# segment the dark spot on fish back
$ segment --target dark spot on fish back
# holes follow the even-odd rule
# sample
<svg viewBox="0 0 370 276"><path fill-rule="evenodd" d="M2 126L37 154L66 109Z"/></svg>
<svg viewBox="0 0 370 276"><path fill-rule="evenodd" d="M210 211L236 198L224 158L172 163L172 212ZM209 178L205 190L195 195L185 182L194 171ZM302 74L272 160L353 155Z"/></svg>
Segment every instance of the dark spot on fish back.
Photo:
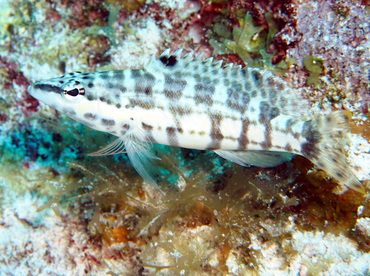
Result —
<svg viewBox="0 0 370 276"><path fill-rule="evenodd" d="M126 108L134 107L138 106L144 109L152 109L156 107L156 105L154 101L150 100L141 100L129 99L131 105Z"/></svg>
<svg viewBox="0 0 370 276"><path fill-rule="evenodd" d="M260 84L262 79L262 74L257 70L253 70L252 72L252 76L254 80L256 83L256 84Z"/></svg>
<svg viewBox="0 0 370 276"><path fill-rule="evenodd" d="M155 77L151 74L147 72L143 74L140 73L139 70L133 70L132 73L132 75L135 80L135 92L138 94L144 94L148 96L152 94L152 89L155 79ZM139 71L137 72L135 74L135 71Z"/></svg>
<svg viewBox="0 0 370 276"><path fill-rule="evenodd" d="M256 97L258 94L259 93L255 90L251 90L253 91L250 93L252 98ZM248 85L249 87L251 86L249 85Z"/></svg>
<svg viewBox="0 0 370 276"><path fill-rule="evenodd" d="M269 116L270 114L270 119L272 119L276 117L280 114L280 110L276 107L272 107L274 108L271 108L270 112Z"/></svg>
<svg viewBox="0 0 370 276"><path fill-rule="evenodd" d="M168 67L172 67L172 66L176 65L177 61L177 58L178 57L170 55L172 56L166 57L168 56L164 56L160 57L160 61L166 66Z"/></svg>
<svg viewBox="0 0 370 276"><path fill-rule="evenodd" d="M172 99L179 99L182 95L182 93L186 86L187 82L184 80L173 78L169 75L165 75L164 93L167 98Z"/></svg>
<svg viewBox="0 0 370 276"><path fill-rule="evenodd" d="M259 122L262 123L267 123L265 122L269 121L269 114L270 106L267 102L263 101L264 102L261 102L259 107L260 109Z"/></svg>
<svg viewBox="0 0 370 276"><path fill-rule="evenodd" d="M267 85L270 87L274 87L275 85L275 81L273 77L271 76L267 78Z"/></svg>
<svg viewBox="0 0 370 276"><path fill-rule="evenodd" d="M276 83L275 87L276 85L276 90L280 92L284 90L285 89L285 85L283 83L279 82L280 83Z"/></svg>
<svg viewBox="0 0 370 276"><path fill-rule="evenodd" d="M124 79L124 75L123 70L117 70L113 71L113 77L117 79L123 80Z"/></svg>
<svg viewBox="0 0 370 276"><path fill-rule="evenodd" d="M227 92L228 96L227 100L227 104L229 108L239 111L241 113L243 113L245 109L247 109L250 98L249 94L238 91L236 91L232 89L228 89Z"/></svg>
<svg viewBox="0 0 370 276"><path fill-rule="evenodd" d="M213 95L215 91L215 87L212 85L206 85L202 83L197 83L194 88L195 90L195 97L194 97L196 104L204 104L210 106L213 104Z"/></svg>

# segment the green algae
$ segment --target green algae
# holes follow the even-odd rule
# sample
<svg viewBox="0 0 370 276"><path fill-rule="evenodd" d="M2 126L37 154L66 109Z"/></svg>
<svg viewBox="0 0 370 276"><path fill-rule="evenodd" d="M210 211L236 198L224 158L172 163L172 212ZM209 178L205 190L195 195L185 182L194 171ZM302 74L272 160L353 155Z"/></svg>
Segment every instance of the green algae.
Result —
<svg viewBox="0 0 370 276"><path fill-rule="evenodd" d="M217 36L218 35L221 38L231 39L232 37L232 32L231 27L226 24L222 22L216 22L214 25L213 30Z"/></svg>
<svg viewBox="0 0 370 276"><path fill-rule="evenodd" d="M215 54L237 54L249 66L270 69L279 73L284 72L295 61L292 59L288 59L277 64L272 64L273 53L268 52L268 49L271 44L272 39L278 30L276 23L274 22L270 13L266 13L265 16L268 27L260 26L256 26L251 15L247 14L239 20L240 27L235 27L232 31L231 37L230 39L229 29L219 23L215 24L213 31L214 35L209 41L210 45L213 47ZM241 15L245 13L245 10L239 12Z"/></svg>
<svg viewBox="0 0 370 276"><path fill-rule="evenodd" d="M315 57L311 55L304 57L304 65L305 69L309 72L309 76L305 82L309 85L313 85L317 88L318 88L322 87L323 83L322 84L321 76L324 72L324 60L321 58Z"/></svg>
<svg viewBox="0 0 370 276"><path fill-rule="evenodd" d="M263 48L261 41L261 36L266 35L260 33L265 29L261 26L253 26L253 20L251 15L246 15L244 19L240 20L241 27L237 29L237 27L232 30L232 34L233 40L227 39L229 37L229 33L225 34L227 36L222 43L213 39L210 39L210 43L217 52L230 53L236 53L247 63L252 61L251 54L256 53Z"/></svg>
<svg viewBox="0 0 370 276"><path fill-rule="evenodd" d="M145 4L146 0L106 0L105 3L109 5L112 5L118 7L122 7L126 10L130 12L131 12L135 11L139 9Z"/></svg>
<svg viewBox="0 0 370 276"><path fill-rule="evenodd" d="M195 152L188 152L189 156L196 155L200 158L195 159L178 156L174 159L181 157L181 162L186 161L192 163L191 167L184 167L179 169L191 171L190 175L185 179L186 185L180 190L168 190L166 196L162 196L149 187L143 186L139 178L130 176L119 165L100 166L102 159L108 159L112 157L101 157L94 162L86 163L86 166L71 164L76 170L59 194L47 206L52 205L59 208L65 204L74 205L73 201L82 203L91 202L81 210L81 220L88 221L88 228L92 236L108 247L120 244L125 249L129 240L135 247L143 242L153 241L159 245L147 249L151 254L144 253L139 256L144 263L152 263L152 256L158 255L158 247L170 258L172 266L167 269L174 274L182 270L193 272L203 271L200 265L212 261L212 250L205 244L194 249L190 242L185 243L183 238L186 233L206 228L204 239L212 238L212 247L215 253L219 250L228 256L230 250L242 251L247 250L250 244L248 240L241 244L240 240L245 240L248 233L256 230L258 224L250 222L256 219L263 222L267 217L284 219L285 215L278 211L283 206L290 205L284 203L277 195L277 191L282 191L286 183L290 183L293 176L285 177L271 175L261 179L257 168L250 168L254 173L246 175L241 167L222 181L227 186L215 191L213 186L218 177L213 177L207 170L207 166L222 169L223 164L220 158L214 158L215 162L209 158L208 154L199 155ZM254 257L244 256L236 261L244 267ZM181 252L187 258L170 255L174 251ZM222 265L221 270L227 270L226 260L219 260ZM271 181L278 180L281 185L271 185ZM122 258L118 250L115 257ZM271 202L275 202L274 208L270 206ZM171 237L174 242L168 242ZM190 236L187 240L194 239ZM170 237L166 233L172 233Z"/></svg>

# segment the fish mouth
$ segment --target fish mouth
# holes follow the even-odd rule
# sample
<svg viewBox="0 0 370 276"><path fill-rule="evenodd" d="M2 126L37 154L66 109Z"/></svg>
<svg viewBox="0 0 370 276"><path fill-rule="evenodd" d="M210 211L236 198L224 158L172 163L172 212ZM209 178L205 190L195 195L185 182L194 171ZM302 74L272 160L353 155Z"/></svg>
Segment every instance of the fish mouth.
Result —
<svg viewBox="0 0 370 276"><path fill-rule="evenodd" d="M32 86L34 85L29 85L27 91L28 93L32 95Z"/></svg>
<svg viewBox="0 0 370 276"><path fill-rule="evenodd" d="M35 98L36 98L37 91L34 87L34 85L29 85L27 90L28 94L29 94Z"/></svg>

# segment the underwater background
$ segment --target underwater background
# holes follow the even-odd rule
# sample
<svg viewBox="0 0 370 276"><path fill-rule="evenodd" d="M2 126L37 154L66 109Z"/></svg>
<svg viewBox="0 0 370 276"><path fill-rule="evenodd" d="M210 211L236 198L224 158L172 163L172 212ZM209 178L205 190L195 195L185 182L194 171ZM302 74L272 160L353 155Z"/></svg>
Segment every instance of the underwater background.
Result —
<svg viewBox="0 0 370 276"><path fill-rule="evenodd" d="M267 69L286 80L309 104L313 115L325 115L337 110L349 110L353 117L348 135L352 144L343 146L348 150L348 162L363 185L370 187L370 64L370 4L368 0L324 0L320 1L298 0L231 1L223 0L143 0L21 1L0 0L0 275L370 275L370 209L369 196L351 190L339 192L337 183L305 158L297 156L291 161L273 168L240 167L209 152L153 145L161 159L158 164L162 176L158 184L166 190L166 196L144 183L131 165L126 155L92 157L87 155L115 140L110 135L98 132L72 120L32 98L27 92L28 86L35 81L57 77L72 71L88 72L109 70L141 68L152 55L158 55L166 49L190 51L230 63Z"/></svg>

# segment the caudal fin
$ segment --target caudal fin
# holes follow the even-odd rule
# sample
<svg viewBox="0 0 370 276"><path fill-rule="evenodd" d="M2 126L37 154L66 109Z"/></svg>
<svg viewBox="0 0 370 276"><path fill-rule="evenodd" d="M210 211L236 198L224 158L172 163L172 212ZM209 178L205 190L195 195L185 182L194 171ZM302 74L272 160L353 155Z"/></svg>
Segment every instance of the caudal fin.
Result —
<svg viewBox="0 0 370 276"><path fill-rule="evenodd" d="M350 112L338 111L330 114L331 115L315 118L305 123L302 135L306 138L307 142L302 145L302 154L321 169L340 182L340 184L346 186L364 194L367 192L365 187L358 180L352 171L346 160L347 155L345 150L347 143L348 123L351 117Z"/></svg>

